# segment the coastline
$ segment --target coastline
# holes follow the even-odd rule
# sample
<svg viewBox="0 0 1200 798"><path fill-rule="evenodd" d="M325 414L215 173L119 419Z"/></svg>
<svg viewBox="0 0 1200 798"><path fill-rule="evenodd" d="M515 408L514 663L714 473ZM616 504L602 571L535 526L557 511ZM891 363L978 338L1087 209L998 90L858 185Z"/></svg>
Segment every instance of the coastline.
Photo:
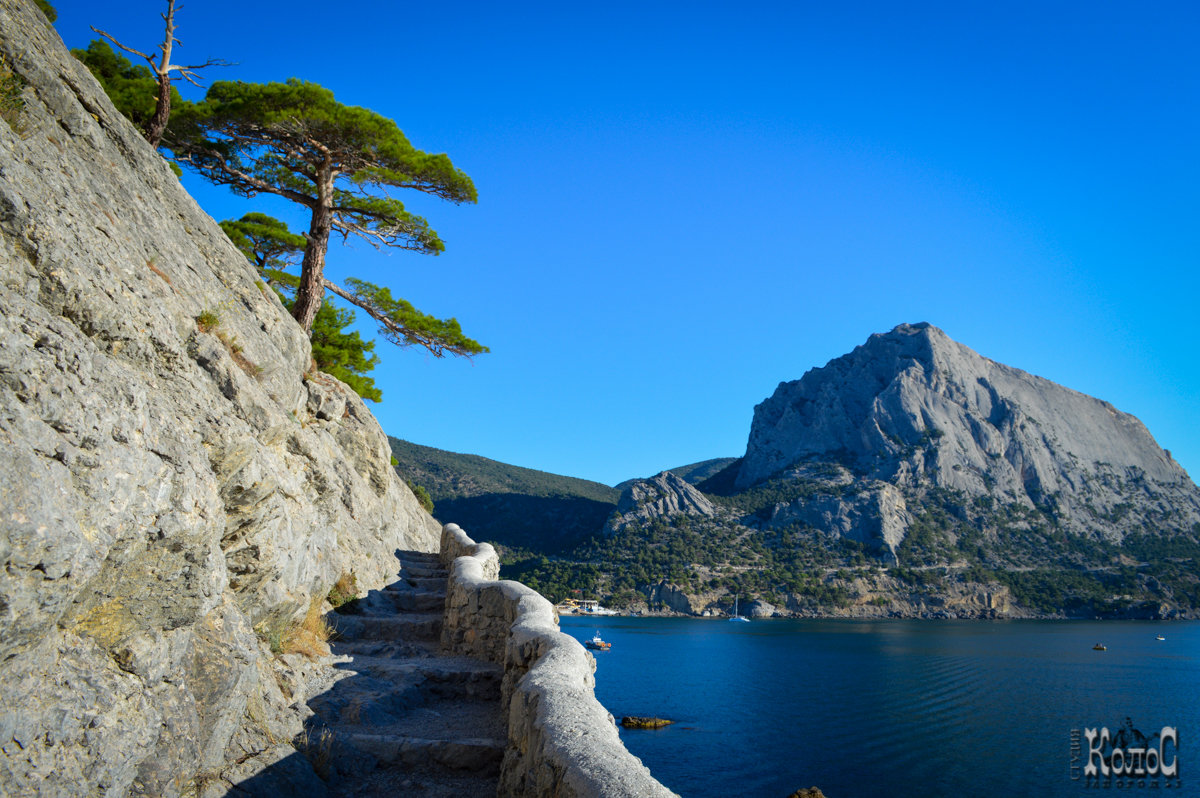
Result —
<svg viewBox="0 0 1200 798"><path fill-rule="evenodd" d="M1128 621L1171 622L1200 620L1200 612L1188 610L1175 611L1162 617L1136 614L1103 616L1060 613L1051 614L1021 611L1011 611L1003 614L995 613L968 614L937 610L912 613L891 612L819 611L777 612L768 616L752 617L753 621L820 620L963 620L986 621L1025 620L1054 621ZM718 614L690 613L667 609L643 609L639 610L616 610L610 613L585 614L577 613L560 613L560 618L598 619L607 618L685 618L714 621L729 621L731 616ZM868 607L861 609L874 610L878 608Z"/></svg>

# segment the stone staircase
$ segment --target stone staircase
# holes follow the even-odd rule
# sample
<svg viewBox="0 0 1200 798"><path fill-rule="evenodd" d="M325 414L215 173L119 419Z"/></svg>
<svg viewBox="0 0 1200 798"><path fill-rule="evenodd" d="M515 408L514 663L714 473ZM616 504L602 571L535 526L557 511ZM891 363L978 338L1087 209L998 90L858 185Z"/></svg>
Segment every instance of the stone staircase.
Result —
<svg viewBox="0 0 1200 798"><path fill-rule="evenodd" d="M326 769L331 792L336 796L379 796L411 793L438 798L495 797L506 734L500 702L502 668L469 657L441 656L439 648L447 573L434 553L401 552L400 580L330 614L338 635L331 645L340 674L332 689L309 700L324 735L333 740L330 756L356 759L350 768L344 760Z"/></svg>

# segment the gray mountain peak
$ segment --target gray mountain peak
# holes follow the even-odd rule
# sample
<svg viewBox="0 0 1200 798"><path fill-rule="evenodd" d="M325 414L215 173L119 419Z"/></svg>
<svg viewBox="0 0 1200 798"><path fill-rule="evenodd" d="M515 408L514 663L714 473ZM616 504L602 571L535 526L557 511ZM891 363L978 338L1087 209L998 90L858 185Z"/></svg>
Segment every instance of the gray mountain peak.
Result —
<svg viewBox="0 0 1200 798"><path fill-rule="evenodd" d="M617 510L607 524L607 532L616 532L632 523L641 523L657 518L665 518L678 515L712 517L717 514L716 508L704 494L670 471L665 471L651 478L631 481L624 490L618 502Z"/></svg>
<svg viewBox="0 0 1200 798"><path fill-rule="evenodd" d="M792 382L781 383L773 395L756 407L747 449L736 478L738 488L749 488L805 462L837 462L866 480L886 482L906 492L940 488L1041 508L1059 517L1072 532L1085 532L1119 542L1132 529L1151 531L1165 525L1185 531L1200 520L1200 493L1182 468L1171 459L1136 418L1103 401L983 357L928 323L899 325L888 333L872 335L863 345Z"/></svg>

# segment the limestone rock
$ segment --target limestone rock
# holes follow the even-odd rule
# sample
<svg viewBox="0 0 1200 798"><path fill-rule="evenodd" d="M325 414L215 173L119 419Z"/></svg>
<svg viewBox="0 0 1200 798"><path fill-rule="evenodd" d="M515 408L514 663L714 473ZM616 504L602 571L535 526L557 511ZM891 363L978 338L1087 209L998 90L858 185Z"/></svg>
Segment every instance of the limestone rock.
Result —
<svg viewBox="0 0 1200 798"><path fill-rule="evenodd" d="M626 716L621 719L621 726L625 728L638 729L659 729L672 724L676 721L656 717L634 716Z"/></svg>
<svg viewBox="0 0 1200 798"><path fill-rule="evenodd" d="M774 617L778 611L775 605L760 599L745 602L741 609L741 614L748 617L756 619L765 619Z"/></svg>
<svg viewBox="0 0 1200 798"><path fill-rule="evenodd" d="M365 590L380 586L397 569L396 549L435 549L439 529L393 473L385 435L372 415L348 387L322 374L303 381L310 361L308 340L218 227L186 194L164 161L116 111L88 71L71 56L32 2L0 0L0 52L27 84L17 128L0 121L0 557L0 788L8 794L174 794L237 777L231 763L267 755L298 722L264 663L269 654L253 628L300 614L345 571L354 571ZM206 333L194 321L205 310L220 322Z"/></svg>
<svg viewBox="0 0 1200 798"><path fill-rule="evenodd" d="M665 579L656 584L649 586L645 589L648 604L651 608L662 607L672 611L687 614L696 614L707 604L703 596L691 596L683 587L670 583Z"/></svg>
<svg viewBox="0 0 1200 798"><path fill-rule="evenodd" d="M656 518L666 518L678 515L690 515L700 517L714 517L718 511L706 496L687 482L667 470L649 479L635 480L627 484L618 503L617 509L606 525L606 531L612 534L632 524L642 524Z"/></svg>
<svg viewBox="0 0 1200 798"><path fill-rule="evenodd" d="M865 476L863 484L872 491L883 481L904 492L940 488L962 491L969 497L994 496L998 502L1044 508L1062 520L1070 531L1119 540L1132 528L1190 530L1200 519L1200 489L1156 442L1140 421L1104 402L1019 370L986 359L929 324L901 325L886 334L872 335L864 345L793 382L781 383L773 395L756 407L746 452L735 481L743 490L805 463L836 461ZM871 498L839 503L820 498L808 505L779 509L783 516L811 522L825 519L858 539L876 538L894 550L907 524L903 502L883 488ZM878 529L864 529L857 519L879 512Z"/></svg>
<svg viewBox="0 0 1200 798"><path fill-rule="evenodd" d="M825 798L823 793L819 788L815 787L803 788L799 789L792 793L788 798Z"/></svg>
<svg viewBox="0 0 1200 798"><path fill-rule="evenodd" d="M869 548L881 554L887 554L886 559L895 560L895 549L903 539L911 518L903 495L895 486L875 480L861 492L848 495L820 495L777 505L766 526L784 526L797 521L832 534L867 544Z"/></svg>

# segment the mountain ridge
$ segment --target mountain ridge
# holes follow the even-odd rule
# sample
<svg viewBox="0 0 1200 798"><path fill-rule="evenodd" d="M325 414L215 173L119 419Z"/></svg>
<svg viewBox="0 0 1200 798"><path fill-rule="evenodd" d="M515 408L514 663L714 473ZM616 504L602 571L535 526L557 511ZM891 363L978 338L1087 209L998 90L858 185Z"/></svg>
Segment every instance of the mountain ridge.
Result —
<svg viewBox="0 0 1200 798"><path fill-rule="evenodd" d="M721 614L733 594L759 599L782 614L1004 617L1175 617L1200 608L1200 491L1139 420L1105 402L980 355L923 322L874 334L853 351L787 382L756 407L744 456L703 461L688 481L668 472L620 483L624 490L601 528L578 529L569 543L511 562L519 578L557 598L579 589L623 607Z"/></svg>
<svg viewBox="0 0 1200 798"><path fill-rule="evenodd" d="M426 489L434 503L434 513L439 517L459 524L478 539L512 547L557 553L578 544L598 531L616 505L621 492L615 488L591 481L508 464L478 455L457 453L413 443L389 436L389 442L398 475Z"/></svg>
<svg viewBox="0 0 1200 798"><path fill-rule="evenodd" d="M1072 532L1120 540L1126 531L1108 518L1119 506L1124 516L1135 515L1143 528L1165 523L1159 493L1169 493L1170 505L1181 517L1170 527L1184 532L1200 521L1200 493L1185 471L1157 443L1139 420L1101 400L980 356L930 324L899 325L890 332L872 335L864 345L795 381L781 383L772 396L756 407L747 446L734 484L745 490L802 462L840 462L868 476L911 492L935 487L1022 504L1056 516Z"/></svg>

